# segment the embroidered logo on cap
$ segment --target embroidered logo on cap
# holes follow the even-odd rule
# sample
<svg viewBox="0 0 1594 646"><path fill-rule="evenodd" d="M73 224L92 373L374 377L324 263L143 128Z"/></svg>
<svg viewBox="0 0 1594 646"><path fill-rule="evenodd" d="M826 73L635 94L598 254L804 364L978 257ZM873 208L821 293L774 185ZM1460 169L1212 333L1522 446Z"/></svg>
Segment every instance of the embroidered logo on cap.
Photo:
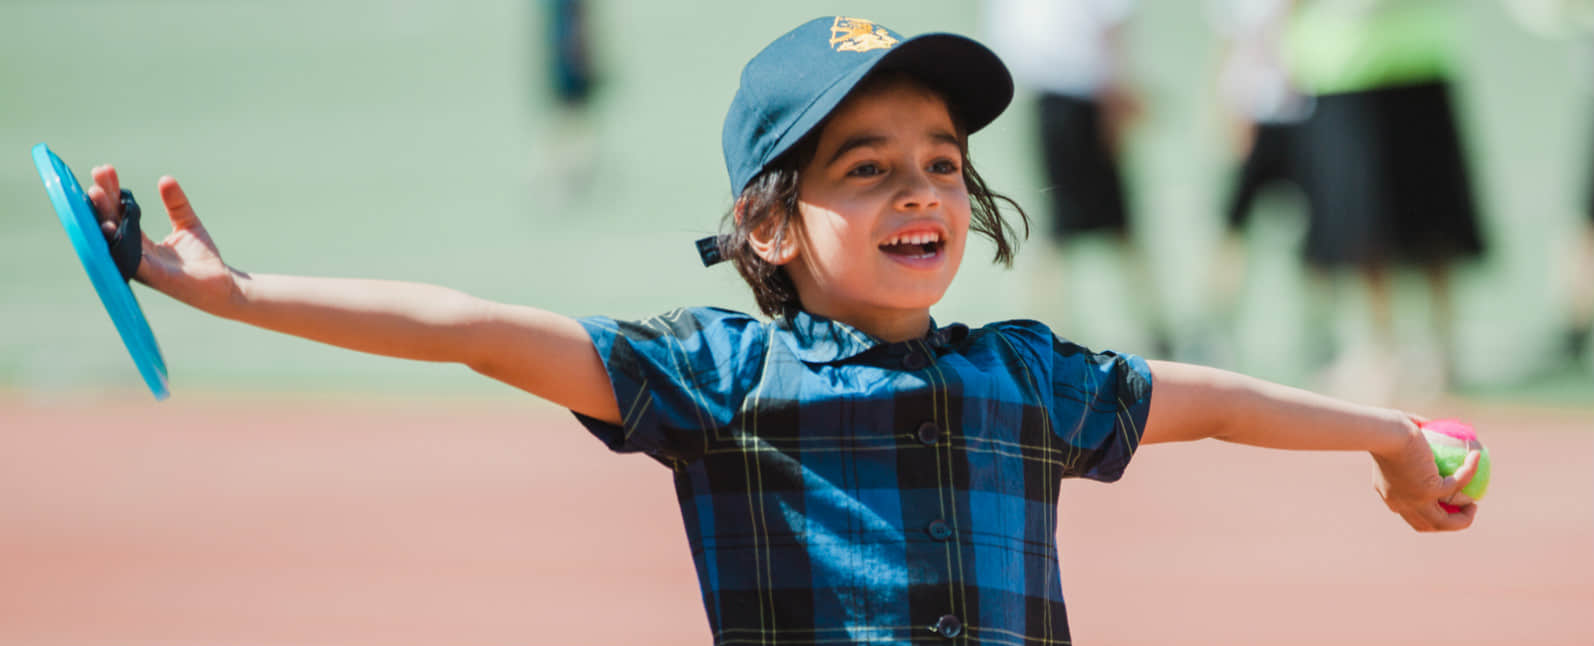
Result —
<svg viewBox="0 0 1594 646"><path fill-rule="evenodd" d="M872 21L863 19L842 17L837 16L831 28L830 46L837 52L866 52L871 50L890 48L898 42L885 28L876 26Z"/></svg>

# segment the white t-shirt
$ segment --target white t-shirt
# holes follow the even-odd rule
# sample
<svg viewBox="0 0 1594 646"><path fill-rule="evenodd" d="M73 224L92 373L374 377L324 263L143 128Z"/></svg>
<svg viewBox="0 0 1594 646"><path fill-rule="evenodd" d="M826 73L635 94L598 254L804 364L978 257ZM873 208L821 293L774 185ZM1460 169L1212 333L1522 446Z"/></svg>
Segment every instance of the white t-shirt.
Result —
<svg viewBox="0 0 1594 646"><path fill-rule="evenodd" d="M1086 98L1094 97L1103 86L1121 77L1123 63L1107 35L1127 20L1134 8L1134 0L987 0L985 8L985 42L1004 60L1019 85L1040 91Z"/></svg>
<svg viewBox="0 0 1594 646"><path fill-rule="evenodd" d="M1259 123L1287 123L1302 120L1310 110L1310 102L1298 92L1291 82L1281 54L1280 41L1291 7L1291 0L1207 0L1208 19L1229 48L1218 73L1218 91L1223 101L1233 110Z"/></svg>

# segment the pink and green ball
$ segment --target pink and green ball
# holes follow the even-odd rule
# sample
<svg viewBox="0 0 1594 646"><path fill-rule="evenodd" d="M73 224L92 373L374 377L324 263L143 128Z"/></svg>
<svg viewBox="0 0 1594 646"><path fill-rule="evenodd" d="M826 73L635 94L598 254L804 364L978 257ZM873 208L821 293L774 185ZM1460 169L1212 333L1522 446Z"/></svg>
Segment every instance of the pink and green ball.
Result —
<svg viewBox="0 0 1594 646"><path fill-rule="evenodd" d="M1474 478L1446 503L1440 503L1447 511L1454 512L1467 504L1482 499L1488 488L1491 472L1491 461L1489 451L1478 439L1475 430L1469 425L1456 419L1441 419L1424 422L1420 427L1433 452L1436 465L1441 476L1450 476L1460 469L1470 451L1477 450L1482 454Z"/></svg>

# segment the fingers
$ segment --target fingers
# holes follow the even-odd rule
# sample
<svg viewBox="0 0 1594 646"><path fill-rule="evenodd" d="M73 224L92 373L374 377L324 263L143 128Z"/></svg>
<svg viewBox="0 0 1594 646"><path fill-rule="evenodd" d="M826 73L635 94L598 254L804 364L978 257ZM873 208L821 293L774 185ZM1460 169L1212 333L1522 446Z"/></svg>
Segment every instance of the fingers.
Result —
<svg viewBox="0 0 1594 646"><path fill-rule="evenodd" d="M1469 451L1461 466L1452 475L1445 478L1441 486L1440 499L1450 499L1461 491L1474 477L1481 459L1481 452L1476 449Z"/></svg>
<svg viewBox="0 0 1594 646"><path fill-rule="evenodd" d="M95 183L85 193L95 210L101 228L108 235L114 232L121 219L120 193L121 189L118 174L111 164L94 167L91 172ZM179 230L198 228L200 223L185 194L176 180L168 175L158 179L157 187L174 229Z"/></svg>
<svg viewBox="0 0 1594 646"><path fill-rule="evenodd" d="M103 234L109 236L113 234L120 221L120 214L114 207L106 206L106 194L100 186L96 185L88 188L85 194L94 210L97 223Z"/></svg>
<svg viewBox="0 0 1594 646"><path fill-rule="evenodd" d="M1431 532L1438 531L1437 529L1439 518L1425 511L1406 518L1409 525L1419 532Z"/></svg>
<svg viewBox="0 0 1594 646"><path fill-rule="evenodd" d="M1414 509L1409 509L1399 514L1415 531L1424 532L1457 531L1470 527L1477 512L1477 505L1471 503L1458 507L1454 512L1447 512L1435 501Z"/></svg>
<svg viewBox="0 0 1594 646"><path fill-rule="evenodd" d="M95 179L96 185L102 187L105 192L108 196L116 197L120 195L119 177L114 167L108 164L95 167L92 171L93 178Z"/></svg>
<svg viewBox="0 0 1594 646"><path fill-rule="evenodd" d="M1433 519L1431 531L1455 531L1468 528L1472 524L1478 509L1476 504L1468 504L1460 507L1457 511L1444 513L1441 508L1442 516Z"/></svg>
<svg viewBox="0 0 1594 646"><path fill-rule="evenodd" d="M183 190L175 179L169 176L164 176L159 179L157 184L160 195L174 230L179 231L200 228L199 220Z"/></svg>
<svg viewBox="0 0 1594 646"><path fill-rule="evenodd" d="M1465 529L1471 525L1477 512L1477 506L1459 492L1469 483L1476 472L1481 458L1481 452L1474 450L1468 454L1460 468L1450 476L1444 478L1435 492L1436 496L1433 502L1426 503L1419 511L1420 521L1407 517L1408 523L1419 531L1453 531ZM1453 505L1448 510L1439 503L1445 502ZM1466 503L1457 505L1458 501Z"/></svg>
<svg viewBox="0 0 1594 646"><path fill-rule="evenodd" d="M119 178L114 167L109 164L93 167L91 174L95 182L85 193L95 211L100 226L107 235L114 232L121 219Z"/></svg>

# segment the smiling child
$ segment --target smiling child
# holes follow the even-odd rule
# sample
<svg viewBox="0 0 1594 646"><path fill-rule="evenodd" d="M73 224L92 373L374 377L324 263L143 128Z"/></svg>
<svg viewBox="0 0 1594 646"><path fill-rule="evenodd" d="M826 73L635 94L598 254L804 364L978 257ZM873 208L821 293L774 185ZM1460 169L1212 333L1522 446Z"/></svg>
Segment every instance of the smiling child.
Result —
<svg viewBox="0 0 1594 646"><path fill-rule="evenodd" d="M994 120L1012 98L1012 82L1001 61L984 46L961 36L940 33L908 38L865 20L827 16L801 25L765 48L746 67L726 121L724 148L734 199L726 234L704 247L705 259L728 258L749 282L764 318L718 308L684 308L641 321L570 317L420 284L255 274L227 266L175 180L163 177L157 185L174 230L160 244L144 238L137 280L213 315L360 351L418 360L456 362L570 409L590 432L615 451L645 453L671 469L715 643L903 643L945 639L1006 644L1069 644L1056 541L1058 489L1063 477L1117 480L1141 444L1209 438L1283 449L1367 451L1376 463L1382 501L1417 530L1456 530L1472 523L1475 505L1447 514L1438 505L1470 479L1477 455L1452 478L1441 478L1413 417L1398 411L1359 406L1222 371L1088 349L1058 337L1040 321L1012 320L975 327L937 323L929 312L951 286L972 233L992 239L998 261L1010 261L1020 237L968 160L968 136ZM90 197L108 227L119 218L117 173L96 167Z"/></svg>

